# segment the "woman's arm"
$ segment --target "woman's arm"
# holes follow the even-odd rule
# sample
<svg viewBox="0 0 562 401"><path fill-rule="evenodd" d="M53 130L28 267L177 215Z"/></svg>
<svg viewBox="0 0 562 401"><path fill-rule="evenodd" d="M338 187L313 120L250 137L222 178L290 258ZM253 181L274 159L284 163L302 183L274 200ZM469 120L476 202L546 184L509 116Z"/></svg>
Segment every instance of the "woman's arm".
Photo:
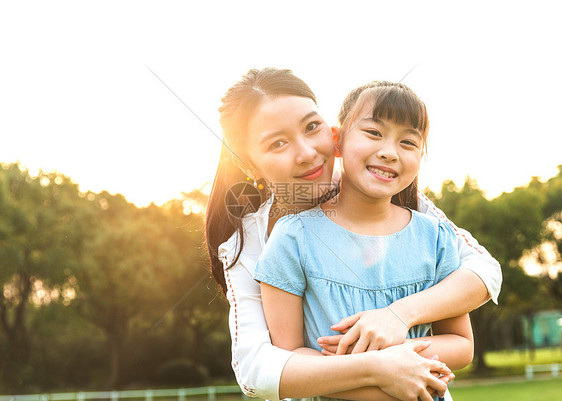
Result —
<svg viewBox="0 0 562 401"><path fill-rule="evenodd" d="M383 374L390 375L388 371L379 371L384 363L373 355L365 354L332 358L320 358L317 351L309 349L310 355L291 352L272 346L263 311L259 284L254 280L240 259L237 263L225 270L225 277L228 289L227 296L230 305L229 322L232 345L232 366L237 380L242 390L247 396L273 400L285 398L303 398L344 391L366 386L374 386ZM378 388L372 387L367 391L346 393L338 396L359 401L373 399L387 400L391 398ZM447 374L450 370L437 362L431 365L431 369ZM412 345L413 353L427 347L418 345ZM432 382L433 387L437 389L445 388L443 384ZM250 264L251 260L244 256L243 261Z"/></svg>
<svg viewBox="0 0 562 401"><path fill-rule="evenodd" d="M501 266L477 240L467 231L456 226L452 221L448 219L444 212L435 206L433 202L426 197L423 193L418 192L418 210L422 213L438 218L452 228L455 233L457 241L457 246L461 262L460 269L474 274L483 282L474 281L474 285L485 285L488 294L484 302L491 298L497 305L497 300L500 292L502 280L502 275ZM482 300L481 294L475 293L476 299L470 304L471 310L476 308L481 305L476 303Z"/></svg>
<svg viewBox="0 0 562 401"><path fill-rule="evenodd" d="M240 259L237 263L225 270L225 276L227 287L227 298L230 305L229 324L232 346L232 367L236 378L244 394L251 397L273 400L279 400L279 383L282 372L287 361L294 353L272 346L264 316L261 302L260 285L253 278Z"/></svg>
<svg viewBox="0 0 562 401"><path fill-rule="evenodd" d="M435 285L423 291L401 299L395 302L391 306L392 310L410 327L420 324L438 321L466 314L479 306L487 298L482 281L475 274L468 270L459 268L441 281Z"/></svg>
<svg viewBox="0 0 562 401"><path fill-rule="evenodd" d="M355 353L379 349L402 343L406 338L409 328L420 324L447 319L469 313L478 302L475 294L486 295L482 293L483 286L481 280L471 271L458 269L437 284L423 291L408 296L396 301L386 308L376 309L358 313L343 319L331 329L335 331L343 331L345 335L318 338L319 344L331 354L336 346L338 354L343 354L352 346Z"/></svg>
<svg viewBox="0 0 562 401"><path fill-rule="evenodd" d="M237 262L233 263L236 241L232 240L222 245L219 252L225 268L225 277L227 288L227 298L230 304L229 325L232 344L232 366L237 380L245 395L264 399L275 400L288 397L301 398L339 391L343 391L367 385L374 385L378 364L374 357L367 355L339 358L318 358L316 350L314 356L298 354L272 346L265 319L261 300L260 285L253 279L252 274L259 253L257 237L253 231L248 230L245 246ZM432 365L434 371L444 365ZM444 367L443 374L448 372Z"/></svg>
<svg viewBox="0 0 562 401"><path fill-rule="evenodd" d="M419 379L419 375L423 374L428 385L434 388L438 388L441 395L445 392L446 386L454 376L447 368L435 370L442 363L420 357L419 353L429 345L429 341L420 340L397 346L393 346L383 350L351 355L339 355L328 358L297 354L290 358L286 365L281 378L280 393L289 398L308 397L320 394L330 397L359 401L388 400L412 400L417 401L425 392ZM445 375L437 381L432 377L427 376L427 371L438 372ZM393 393L396 398L387 395L393 391L393 386L399 386L400 393ZM380 387L374 387L373 383L375 378ZM363 383L369 383L360 388L353 388ZM413 361L420 364L414 366ZM437 362L437 365L427 363ZM345 392L345 388L351 388ZM322 393L327 390L328 394ZM298 383L300 388L296 389Z"/></svg>
<svg viewBox="0 0 562 401"><path fill-rule="evenodd" d="M318 351L304 348L302 298L262 282L262 298L266 319L273 345L303 354L294 355L287 363L281 379L280 392L281 397L302 397L339 392L336 396L357 400L394 400L388 393L405 400L414 399L432 400L426 387L431 387L441 391L445 391L445 384L431 374L432 369L444 374L449 374L449 370L440 362L420 357L416 352L427 347L429 343L420 342L400 347L391 347L384 351L324 359ZM345 391L365 386L380 386L363 388L356 391Z"/></svg>
<svg viewBox="0 0 562 401"><path fill-rule="evenodd" d="M457 247L461 264L459 268L440 282L428 289L401 299L390 305L389 309L370 310L350 316L332 326L332 330L343 332L344 336L323 337L319 339L319 344L330 352L334 351L333 347L339 345L338 354L343 353L351 346L359 342L356 352L382 348L404 342L409 328L419 324L428 323L463 315L477 308L491 298L496 304L502 281L501 266L467 231L456 227L421 191L418 195L419 201L419 212L438 218L452 229L455 234Z"/></svg>

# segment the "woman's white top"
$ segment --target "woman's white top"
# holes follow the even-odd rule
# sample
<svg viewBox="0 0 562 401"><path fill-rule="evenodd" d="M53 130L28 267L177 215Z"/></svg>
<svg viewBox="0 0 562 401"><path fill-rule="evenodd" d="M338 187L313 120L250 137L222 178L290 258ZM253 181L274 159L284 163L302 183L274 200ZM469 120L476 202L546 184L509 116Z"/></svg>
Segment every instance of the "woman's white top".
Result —
<svg viewBox="0 0 562 401"><path fill-rule="evenodd" d="M233 264L237 251L238 237L236 233L218 248L219 257L223 263L227 292L226 296L230 304L229 325L232 343L232 366L237 380L243 392L248 396L271 400L279 400L279 386L281 374L285 364L294 353L272 346L261 303L260 284L253 279L255 264L263 249L267 240L268 217L273 200L272 196L268 201L261 205L257 212L245 216L242 221L244 233L244 247L237 262ZM470 270L479 276L485 284L492 299L496 304L503 278L500 265L468 232L455 226L426 196L419 192L418 211L439 218L451 226L456 235L461 264L460 268Z"/></svg>

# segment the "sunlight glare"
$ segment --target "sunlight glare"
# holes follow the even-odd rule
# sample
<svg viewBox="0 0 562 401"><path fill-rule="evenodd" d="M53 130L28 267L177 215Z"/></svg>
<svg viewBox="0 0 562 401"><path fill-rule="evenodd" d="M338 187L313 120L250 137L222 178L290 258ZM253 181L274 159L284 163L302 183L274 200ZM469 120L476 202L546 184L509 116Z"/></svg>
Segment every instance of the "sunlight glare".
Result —
<svg viewBox="0 0 562 401"><path fill-rule="evenodd" d="M49 186L51 181L50 180L48 177L42 177L40 180L40 182L41 186L45 187Z"/></svg>

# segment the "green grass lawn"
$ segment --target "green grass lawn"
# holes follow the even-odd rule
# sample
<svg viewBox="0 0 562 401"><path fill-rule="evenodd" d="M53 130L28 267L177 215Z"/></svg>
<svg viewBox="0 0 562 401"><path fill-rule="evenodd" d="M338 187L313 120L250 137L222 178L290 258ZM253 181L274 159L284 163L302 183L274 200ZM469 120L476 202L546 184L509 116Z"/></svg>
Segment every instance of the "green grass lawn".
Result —
<svg viewBox="0 0 562 401"><path fill-rule="evenodd" d="M525 366L529 364L539 364L562 363L562 351L560 347L537 349L533 360L527 351L508 351L488 352L485 356L486 363L490 366L491 371L485 373L485 377L496 377L505 376L524 375L525 371ZM461 370L455 372L456 377L460 380L470 378L479 377L472 372L473 366L471 365ZM562 401L562 397L559 399Z"/></svg>
<svg viewBox="0 0 562 401"><path fill-rule="evenodd" d="M450 391L454 401L482 401L486 400L493 401L562 401L562 378L557 379L539 380L516 382L510 382L487 385L478 385L463 387L451 387Z"/></svg>

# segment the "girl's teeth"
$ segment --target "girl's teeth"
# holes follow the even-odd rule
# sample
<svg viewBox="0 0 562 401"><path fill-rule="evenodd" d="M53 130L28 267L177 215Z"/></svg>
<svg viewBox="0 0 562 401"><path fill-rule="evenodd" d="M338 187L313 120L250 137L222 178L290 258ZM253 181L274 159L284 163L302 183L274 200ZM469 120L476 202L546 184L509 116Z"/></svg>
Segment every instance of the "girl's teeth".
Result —
<svg viewBox="0 0 562 401"><path fill-rule="evenodd" d="M388 178L394 178L395 176L395 174L390 172L384 171L379 169L368 167L368 170L378 175Z"/></svg>

